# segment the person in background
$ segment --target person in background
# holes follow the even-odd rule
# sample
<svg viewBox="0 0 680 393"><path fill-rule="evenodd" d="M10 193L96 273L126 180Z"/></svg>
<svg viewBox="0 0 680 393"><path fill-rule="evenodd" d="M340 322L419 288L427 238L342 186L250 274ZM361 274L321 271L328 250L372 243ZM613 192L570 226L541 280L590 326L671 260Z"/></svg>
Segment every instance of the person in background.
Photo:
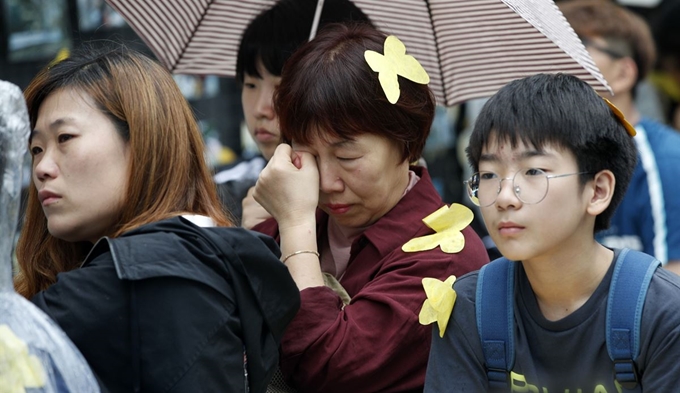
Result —
<svg viewBox="0 0 680 393"><path fill-rule="evenodd" d="M308 41L318 0L281 0L252 20L243 34L237 56L236 77L242 88L241 96L243 112L247 128L261 154L221 169L217 169L214 177L223 203L234 215L237 221L241 220L243 208L252 209L251 219L257 216L264 218L269 216L248 196L248 191L255 183L261 170L272 156L278 144L282 142L278 121L273 105L273 93L280 82L283 65L296 49ZM320 31L327 23L350 21L371 23L369 19L351 0L325 0L318 27ZM249 228L254 223L242 222L243 226Z"/></svg>
<svg viewBox="0 0 680 393"><path fill-rule="evenodd" d="M663 0L650 16L650 25L657 44L658 58L656 69L651 78L661 97L665 121L676 130L680 130L680 26L677 22L680 18L680 3L676 0Z"/></svg>
<svg viewBox="0 0 680 393"><path fill-rule="evenodd" d="M364 24L350 25L328 26L287 61L274 99L283 138L293 144L280 144L261 174L254 191L254 198L273 216L253 228L280 240L284 260L301 292L301 308L286 332L281 346L281 370L289 385L302 392L418 392L423 388L431 331L419 323L419 313L426 298L422 282L425 277L441 280L475 270L489 261L481 240L468 225L473 214L461 205L445 206L424 167L409 165L419 159L434 116L435 100L427 84L425 70L410 56L394 56L403 43ZM451 219L439 229L452 228L438 243L422 237L435 234L422 220L442 212ZM379 74L376 70L397 69L408 62L416 74ZM451 238L458 242L455 250L444 247ZM455 211L469 219L458 220ZM420 241L428 246L410 246Z"/></svg>
<svg viewBox="0 0 680 393"><path fill-rule="evenodd" d="M680 166L680 133L658 122L641 116L634 102L637 84L650 73L655 61L655 47L650 30L645 21L625 8L610 1L574 0L560 3L560 9L581 39L615 94L605 96L616 105L636 128L637 134L634 139L638 152L638 162L629 188L612 219L610 228L598 234L598 239L607 246L621 248L625 247L645 252L659 259L670 270L680 274L680 184L677 180L677 170Z"/></svg>
<svg viewBox="0 0 680 393"><path fill-rule="evenodd" d="M475 172L467 182L469 196L480 208L491 237L506 260L495 260L481 270L459 278L453 286L455 303L443 336L433 335L425 392L622 392L621 383L634 383L641 392L669 392L677 389L677 376L680 371L680 318L675 301L680 295L680 277L663 269L649 268L641 274L651 279L645 298L636 293L629 305L621 296L614 305L639 311L640 330L620 332L622 343L612 339L615 348L622 352L634 340L640 351L628 362L614 362L609 356L606 337L608 301L614 274L630 254L637 256L630 263L643 265L653 258L641 252L607 248L595 240L595 232L606 228L631 179L636 163L633 127L586 83L573 76L540 74L509 83L490 98L479 115L468 148L468 159ZM513 338L514 346L499 335L485 338L483 346L478 328L481 320L483 326L495 326ZM503 288L489 300L483 297L488 291L480 290L479 281ZM484 311L488 305L508 304L507 309L487 315ZM507 274L496 281L489 272L498 265ZM628 381L620 380L615 370L627 371ZM621 279L626 284L636 281Z"/></svg>
<svg viewBox="0 0 680 393"><path fill-rule="evenodd" d="M15 289L55 320L82 353L106 391L229 392L263 392L276 369L280 336L299 307L299 293L286 267L278 259L280 253L273 239L234 227L222 208L205 159L203 140L192 112L170 74L155 61L121 46L102 49L82 48L67 59L43 69L24 91L32 130L28 144L32 159L32 175L24 226L16 248L20 270L15 278Z"/></svg>

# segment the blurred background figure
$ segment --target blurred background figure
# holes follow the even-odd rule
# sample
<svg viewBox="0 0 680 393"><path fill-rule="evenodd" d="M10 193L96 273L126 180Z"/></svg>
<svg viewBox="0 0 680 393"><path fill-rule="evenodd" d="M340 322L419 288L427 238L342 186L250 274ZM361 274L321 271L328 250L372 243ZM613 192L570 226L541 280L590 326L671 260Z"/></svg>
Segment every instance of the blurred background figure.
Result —
<svg viewBox="0 0 680 393"><path fill-rule="evenodd" d="M241 221L242 202L255 211L250 215L253 219L258 207L252 200L252 196L245 201L247 192L255 183L259 174L282 140L277 117L273 105L273 95L280 82L283 65L296 49L308 40L318 0L281 0L272 7L264 11L249 24L243 34L237 56L236 77L241 86L241 100L246 126L260 153L252 158L245 158L233 164L216 169L215 179L223 203L234 215L237 221ZM369 18L349 0L325 0L319 23L320 30L328 23L350 21L371 23ZM259 213L267 217L266 212L259 209ZM252 226L246 222L245 227Z"/></svg>
<svg viewBox="0 0 680 393"><path fill-rule="evenodd" d="M560 9L581 39L614 92L606 97L616 105L636 128L637 134L634 138L638 151L638 162L627 193L612 219L611 228L598 234L600 242L608 246L619 248L625 247L646 252L662 261L667 269L680 273L680 187L677 168L680 168L680 134L667 126L642 115L635 104L636 88L648 75L654 66L656 57L655 45L648 25L643 19L625 8L606 0L573 0L560 3Z"/></svg>
<svg viewBox="0 0 680 393"><path fill-rule="evenodd" d="M29 144L32 160L32 175L24 227L17 246L19 268L14 287L57 322L82 353L103 386L109 391L196 391L263 392L277 366L279 338L299 307L299 293L289 273L279 260L279 250L272 239L233 226L220 203L205 157L204 143L192 111L168 71L151 59L121 45L96 48L84 47L39 73L25 91L31 129Z"/></svg>
<svg viewBox="0 0 680 393"><path fill-rule="evenodd" d="M0 234L0 321L0 392L22 392L26 391L52 393L99 392L98 384L85 359L59 327L34 305L14 292L12 284L12 252L14 244L14 234L19 211L19 199L21 191L22 164L25 156L30 127L24 99L20 89L13 84L0 80Z"/></svg>
<svg viewBox="0 0 680 393"><path fill-rule="evenodd" d="M680 0L665 0L650 17L650 21L658 50L658 59L656 72L652 73L652 81L659 90L663 106L664 120L673 126L676 130L680 129L680 22Z"/></svg>

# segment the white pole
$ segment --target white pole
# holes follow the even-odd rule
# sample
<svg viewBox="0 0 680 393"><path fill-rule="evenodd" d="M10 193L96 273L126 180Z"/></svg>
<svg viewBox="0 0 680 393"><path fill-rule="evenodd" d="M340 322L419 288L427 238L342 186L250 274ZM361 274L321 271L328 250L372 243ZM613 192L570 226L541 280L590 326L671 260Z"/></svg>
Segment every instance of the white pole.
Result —
<svg viewBox="0 0 680 393"><path fill-rule="evenodd" d="M324 3L324 0L318 0L313 22L310 33L309 40L310 41L315 37L318 27Z"/></svg>

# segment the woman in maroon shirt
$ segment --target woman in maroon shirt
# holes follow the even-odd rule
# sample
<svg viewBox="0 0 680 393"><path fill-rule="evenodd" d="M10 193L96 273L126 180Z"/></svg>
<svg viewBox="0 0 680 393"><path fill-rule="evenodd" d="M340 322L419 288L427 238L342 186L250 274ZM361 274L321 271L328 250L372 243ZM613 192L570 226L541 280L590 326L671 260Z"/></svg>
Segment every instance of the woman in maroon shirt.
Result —
<svg viewBox="0 0 680 393"><path fill-rule="evenodd" d="M430 343L431 327L419 325L418 316L425 297L421 282L423 277L446 278L480 268L488 259L484 245L470 227L464 229L465 246L459 253L445 253L439 248L411 253L402 252L402 246L411 239L434 233L421 220L444 205L424 167L409 166L419 158L431 126L435 108L433 95L427 86L395 75L391 82L398 82L397 99L394 103L394 90L384 89L378 76L364 56L368 50L386 64L400 63L404 57L382 55L387 36L372 28L364 25L336 25L325 29L313 40L297 51L285 65L275 102L282 134L290 144L279 145L257 183L253 197L274 217L253 228L279 239L283 258L301 292L302 307L284 335L280 367L288 383L299 391L348 392L422 391ZM324 279L338 283L343 287L325 285Z"/></svg>

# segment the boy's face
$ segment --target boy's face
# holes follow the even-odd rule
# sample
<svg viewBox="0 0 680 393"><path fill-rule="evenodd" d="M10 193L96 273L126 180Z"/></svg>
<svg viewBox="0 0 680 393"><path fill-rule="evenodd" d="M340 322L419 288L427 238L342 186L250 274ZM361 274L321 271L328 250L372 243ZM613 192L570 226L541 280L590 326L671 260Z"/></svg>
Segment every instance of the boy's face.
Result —
<svg viewBox="0 0 680 393"><path fill-rule="evenodd" d="M256 143L260 151L267 161L271 158L276 148L281 142L281 135L278 122L278 118L274 110L273 101L273 95L281 80L281 76L275 76L268 72L259 60L257 64L257 69L261 77L250 75L246 73L244 77L242 93L242 106L247 127L250 134Z"/></svg>
<svg viewBox="0 0 680 393"><path fill-rule="evenodd" d="M564 247L571 247L575 234L592 233L592 220L587 220L587 197L577 175L579 171L575 156L569 151L546 146L540 150L520 142L514 149L509 142L498 143L493 136L483 149L479 164L479 171L483 182L491 182L500 181L500 190L493 202L493 194L498 190L498 186L490 187L488 183L485 188L487 195L479 195L490 205L480 208L489 233L501 253L509 259L526 261L531 259L544 257L559 251ZM538 201L531 204L522 201ZM567 175L561 177L550 176Z"/></svg>

